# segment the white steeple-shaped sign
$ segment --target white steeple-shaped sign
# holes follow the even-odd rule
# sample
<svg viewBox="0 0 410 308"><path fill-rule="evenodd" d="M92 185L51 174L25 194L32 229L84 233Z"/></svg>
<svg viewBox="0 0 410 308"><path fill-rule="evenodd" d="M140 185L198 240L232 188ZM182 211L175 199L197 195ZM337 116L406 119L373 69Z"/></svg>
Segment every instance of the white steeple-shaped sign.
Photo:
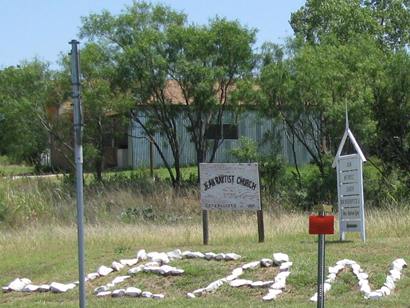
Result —
<svg viewBox="0 0 410 308"><path fill-rule="evenodd" d="M346 128L335 158L332 165L337 171L338 210L339 216L339 220L340 240L345 240L345 232L361 232L361 240L365 241L366 237L365 230L364 202L363 187L363 171L362 166L366 159L353 134L349 128L347 109L346 110ZM357 152L354 154L342 155L343 148L348 137Z"/></svg>

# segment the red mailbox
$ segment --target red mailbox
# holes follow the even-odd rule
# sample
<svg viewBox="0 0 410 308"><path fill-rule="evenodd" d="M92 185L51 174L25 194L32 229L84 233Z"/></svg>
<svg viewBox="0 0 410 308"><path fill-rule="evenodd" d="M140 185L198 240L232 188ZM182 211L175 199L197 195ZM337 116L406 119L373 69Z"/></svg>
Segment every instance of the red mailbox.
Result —
<svg viewBox="0 0 410 308"><path fill-rule="evenodd" d="M334 216L332 215L324 216L312 215L310 216L309 217L309 234L334 234Z"/></svg>

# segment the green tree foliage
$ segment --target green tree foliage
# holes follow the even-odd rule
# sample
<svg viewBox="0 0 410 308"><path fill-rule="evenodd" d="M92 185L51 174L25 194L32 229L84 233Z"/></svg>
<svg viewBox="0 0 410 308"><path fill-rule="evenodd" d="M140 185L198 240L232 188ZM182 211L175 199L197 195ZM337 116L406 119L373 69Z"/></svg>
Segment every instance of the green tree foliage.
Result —
<svg viewBox="0 0 410 308"><path fill-rule="evenodd" d="M27 162L38 166L40 163L41 155L46 149L48 145L48 135L39 118L44 116L47 111L47 94L50 89L52 74L45 63L35 60L31 62L24 62L17 66L8 67L0 71L0 153L9 156L17 162Z"/></svg>

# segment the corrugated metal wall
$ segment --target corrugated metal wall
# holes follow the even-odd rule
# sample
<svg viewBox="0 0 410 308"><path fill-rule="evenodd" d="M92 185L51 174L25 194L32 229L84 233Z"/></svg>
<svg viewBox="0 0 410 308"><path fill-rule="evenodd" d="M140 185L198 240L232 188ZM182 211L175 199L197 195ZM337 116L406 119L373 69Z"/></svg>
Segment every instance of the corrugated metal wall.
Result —
<svg viewBox="0 0 410 308"><path fill-rule="evenodd" d="M248 111L239 115L235 121L233 113L226 112L224 119L224 123L238 124L238 137L246 136L256 141L260 145L259 150L265 153L280 153L288 163L293 164L294 162L292 150L292 143L289 139L282 123L275 123L272 119L264 118L260 118L256 111ZM145 138L143 129L133 120L129 133L128 161L129 167L148 167L150 162L150 149L149 141ZM181 153L180 161L182 165L194 165L196 162L196 154L194 144L190 141L191 137L185 128L188 124L188 120L181 115L177 120L177 130L179 138ZM239 140L227 140L223 141L222 145L218 148L214 162L235 162L234 158L231 153L231 150L239 146ZM155 139L161 148L170 165L173 165L173 157L171 149L165 136L160 133L156 133ZM300 142L295 142L295 149L298 165L304 165L310 161L310 156ZM158 152L154 147L153 155L154 167L162 167L164 164ZM145 123L146 119L142 114L140 117L142 123ZM267 138L267 134L274 136L273 143L271 138Z"/></svg>

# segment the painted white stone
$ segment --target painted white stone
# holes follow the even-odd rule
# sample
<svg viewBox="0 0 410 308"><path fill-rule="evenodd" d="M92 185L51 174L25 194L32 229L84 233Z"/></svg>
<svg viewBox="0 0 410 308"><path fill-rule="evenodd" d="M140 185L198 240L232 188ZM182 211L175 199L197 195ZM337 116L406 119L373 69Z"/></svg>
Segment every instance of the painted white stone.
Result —
<svg viewBox="0 0 410 308"><path fill-rule="evenodd" d="M112 290L111 296L114 297L124 297L125 295L125 289L117 289L113 291Z"/></svg>
<svg viewBox="0 0 410 308"><path fill-rule="evenodd" d="M240 276L238 275L230 275L225 278L227 282L228 281L231 281L236 279Z"/></svg>
<svg viewBox="0 0 410 308"><path fill-rule="evenodd" d="M384 285L390 289L391 290L395 289L395 283L392 277L391 276L387 276Z"/></svg>
<svg viewBox="0 0 410 308"><path fill-rule="evenodd" d="M372 291L374 292L370 292L366 297L367 299L376 300L377 300L383 297L383 293L380 291Z"/></svg>
<svg viewBox="0 0 410 308"><path fill-rule="evenodd" d="M107 267L103 265L99 267L97 271L100 276L106 276L112 272L113 272L113 269L109 267Z"/></svg>
<svg viewBox="0 0 410 308"><path fill-rule="evenodd" d="M126 266L132 266L138 263L139 259L138 258L134 258L132 259L122 259L121 258L120 263Z"/></svg>
<svg viewBox="0 0 410 308"><path fill-rule="evenodd" d="M38 285L29 284L25 286L22 290L24 292L33 292L37 291L39 287Z"/></svg>
<svg viewBox="0 0 410 308"><path fill-rule="evenodd" d="M328 269L328 272L331 274L338 274L339 272L340 271L345 267L341 265L337 265L333 267L330 266Z"/></svg>
<svg viewBox="0 0 410 308"><path fill-rule="evenodd" d="M275 281L254 281L256 282L252 282L251 287L254 288L263 288L271 286L274 282Z"/></svg>
<svg viewBox="0 0 410 308"><path fill-rule="evenodd" d="M237 268L236 268L232 271L232 275L234 275L239 276L243 274L243 268L241 267Z"/></svg>
<svg viewBox="0 0 410 308"><path fill-rule="evenodd" d="M50 285L46 284L41 284L43 285L39 285L39 287L37 291L40 292L49 292L50 290Z"/></svg>
<svg viewBox="0 0 410 308"><path fill-rule="evenodd" d="M290 269L293 264L293 262L283 262L280 266L280 271L288 271Z"/></svg>
<svg viewBox="0 0 410 308"><path fill-rule="evenodd" d="M212 252L208 252L204 254L204 258L207 260L210 260L215 258L216 256L216 254Z"/></svg>
<svg viewBox="0 0 410 308"><path fill-rule="evenodd" d="M152 294L151 298L156 299L163 299L165 296L162 294Z"/></svg>
<svg viewBox="0 0 410 308"><path fill-rule="evenodd" d="M225 254L223 253L217 253L215 256L215 260L220 261L225 259Z"/></svg>
<svg viewBox="0 0 410 308"><path fill-rule="evenodd" d="M171 261L170 260L167 254L162 252L162 253L155 252L151 252L147 254L148 258L153 262L156 262L160 264L167 264Z"/></svg>
<svg viewBox="0 0 410 308"><path fill-rule="evenodd" d="M190 292L186 294L186 297L190 299L196 298L196 296L192 293Z"/></svg>
<svg viewBox="0 0 410 308"><path fill-rule="evenodd" d="M276 299L278 295L279 295L283 292L281 290L271 289L270 288L268 292L262 299L265 301L270 301Z"/></svg>
<svg viewBox="0 0 410 308"><path fill-rule="evenodd" d="M310 299L310 301L315 302L317 302L318 298L317 293L315 293Z"/></svg>
<svg viewBox="0 0 410 308"><path fill-rule="evenodd" d="M326 281L327 282L329 282L330 283L335 281L337 276L335 275L337 274L332 273L330 274L328 274L326 278L327 278Z"/></svg>
<svg viewBox="0 0 410 308"><path fill-rule="evenodd" d="M369 284L364 284L360 286L360 290L363 294L364 292L366 296L367 295L371 293L371 289Z"/></svg>
<svg viewBox="0 0 410 308"><path fill-rule="evenodd" d="M94 293L97 294L99 293L108 291L110 289L109 288L106 285L97 287L94 289Z"/></svg>
<svg viewBox="0 0 410 308"><path fill-rule="evenodd" d="M50 285L50 291L56 293L64 293L76 287L76 285L72 283L68 284L64 284L56 282L52 282Z"/></svg>
<svg viewBox="0 0 410 308"><path fill-rule="evenodd" d="M142 271L143 271L144 267L144 265L140 265L135 267L134 267L130 269L129 269L127 273L130 275L134 275Z"/></svg>
<svg viewBox="0 0 410 308"><path fill-rule="evenodd" d="M2 286L2 292L5 293L13 291L7 286L4 286L3 288Z"/></svg>
<svg viewBox="0 0 410 308"><path fill-rule="evenodd" d="M147 298L151 298L153 294L152 293L148 291L145 291L141 293L141 297Z"/></svg>
<svg viewBox="0 0 410 308"><path fill-rule="evenodd" d="M364 272L362 272L356 275L359 280L369 279L368 278L368 274Z"/></svg>
<svg viewBox="0 0 410 308"><path fill-rule="evenodd" d="M203 258L206 256L203 253L199 252L184 251L183 253L182 251L182 256L185 258Z"/></svg>
<svg viewBox="0 0 410 308"><path fill-rule="evenodd" d="M125 291L125 295L131 297L137 297L141 295L142 291L138 288L132 287L128 287Z"/></svg>
<svg viewBox="0 0 410 308"><path fill-rule="evenodd" d="M136 257L139 260L137 261L142 261L147 260L148 256L147 258L147 254L145 250L145 249L141 249L137 252Z"/></svg>
<svg viewBox="0 0 410 308"><path fill-rule="evenodd" d="M400 279L401 277L401 273L400 271L396 269L393 269L389 271L389 275L390 274L389 276L393 279L394 282Z"/></svg>
<svg viewBox="0 0 410 308"><path fill-rule="evenodd" d="M280 290L285 289L286 285L286 281L283 279L281 280L275 281L271 286L270 288L273 289Z"/></svg>
<svg viewBox="0 0 410 308"><path fill-rule="evenodd" d="M86 279L89 280L93 280L101 276L96 272L92 272L94 273L90 273L86 275Z"/></svg>
<svg viewBox="0 0 410 308"><path fill-rule="evenodd" d="M180 249L177 249L169 252L167 252L167 255L170 260L178 259L182 259L182 253Z"/></svg>
<svg viewBox="0 0 410 308"><path fill-rule="evenodd" d="M199 288L201 289L198 289L192 292L195 296L200 296L204 294L206 292L204 288Z"/></svg>
<svg viewBox="0 0 410 308"><path fill-rule="evenodd" d="M391 290L387 287L386 286L382 286L380 289L380 292L385 296L389 296L391 294Z"/></svg>
<svg viewBox="0 0 410 308"><path fill-rule="evenodd" d="M352 271L355 273L359 273L361 272L361 268L359 264L355 263L356 264L351 264Z"/></svg>
<svg viewBox="0 0 410 308"><path fill-rule="evenodd" d="M180 275L184 273L184 270L176 268L171 266L165 265L164 265L159 268L159 274L164 275Z"/></svg>
<svg viewBox="0 0 410 308"><path fill-rule="evenodd" d="M245 279L236 279L234 280L229 282L229 285L233 287L249 286L251 285L253 281Z"/></svg>
<svg viewBox="0 0 410 308"><path fill-rule="evenodd" d="M405 267L407 267L407 264L404 259L400 258L395 260L392 262L392 269L395 269L400 270L404 268Z"/></svg>
<svg viewBox="0 0 410 308"><path fill-rule="evenodd" d="M233 260L238 260L242 257L241 256L235 253L226 253L224 259L228 261Z"/></svg>
<svg viewBox="0 0 410 308"><path fill-rule="evenodd" d="M336 265L340 265L344 267L346 266L350 266L357 263L358 262L348 259L343 259L338 261L337 260Z"/></svg>
<svg viewBox="0 0 410 308"><path fill-rule="evenodd" d="M254 269L260 266L260 261L252 261L254 262L250 262L243 265L242 268L244 270L250 269Z"/></svg>
<svg viewBox="0 0 410 308"><path fill-rule="evenodd" d="M279 272L275 278L275 282L281 280L286 280L286 279L290 274L290 272L288 271L282 271L284 272Z"/></svg>
<svg viewBox="0 0 410 308"><path fill-rule="evenodd" d="M128 275L126 276L119 276L115 277L111 283L115 285L121 283L131 277L132 276L128 276Z"/></svg>
<svg viewBox="0 0 410 308"><path fill-rule="evenodd" d="M100 292L95 295L98 297L104 297L111 296L111 293L113 292L109 291L102 291L104 292Z"/></svg>
<svg viewBox="0 0 410 308"><path fill-rule="evenodd" d="M156 262L157 261L153 262L147 262L147 263L142 266L144 267L160 267L161 263L160 265L160 262Z"/></svg>
<svg viewBox="0 0 410 308"><path fill-rule="evenodd" d="M324 283L323 288L324 293L328 292L331 288L331 284L328 283Z"/></svg>
<svg viewBox="0 0 410 308"><path fill-rule="evenodd" d="M273 264L273 260L266 258L264 258L260 260L260 265L263 267L271 267Z"/></svg>
<svg viewBox="0 0 410 308"><path fill-rule="evenodd" d="M223 285L225 283L221 280L217 280L213 282L208 285L205 289L206 292L210 293L216 291L219 287Z"/></svg>
<svg viewBox="0 0 410 308"><path fill-rule="evenodd" d="M17 278L11 282L10 283L7 287L12 291L22 291L25 286L31 283L31 281L29 280L25 280L24 278L20 279L21 278Z"/></svg>
<svg viewBox="0 0 410 308"><path fill-rule="evenodd" d="M274 253L273 256L273 262L277 265L279 265L285 262L289 262L289 256L287 254L281 253Z"/></svg>
<svg viewBox="0 0 410 308"><path fill-rule="evenodd" d="M126 266L118 262L114 261L113 261L111 266L115 271L119 271L125 267Z"/></svg>

